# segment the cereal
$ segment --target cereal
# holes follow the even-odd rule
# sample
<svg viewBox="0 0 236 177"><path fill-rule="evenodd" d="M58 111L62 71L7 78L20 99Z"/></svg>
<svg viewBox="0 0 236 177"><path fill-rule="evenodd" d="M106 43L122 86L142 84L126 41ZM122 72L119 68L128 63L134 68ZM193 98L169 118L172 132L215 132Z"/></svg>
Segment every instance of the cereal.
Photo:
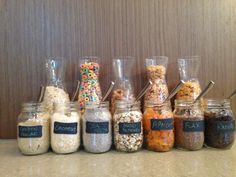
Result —
<svg viewBox="0 0 236 177"><path fill-rule="evenodd" d="M160 103L161 103L167 98L169 94L167 86L165 82L160 81L158 82L154 82L151 87L147 92L145 95L145 100L154 101Z"/></svg>
<svg viewBox="0 0 236 177"><path fill-rule="evenodd" d="M93 102L99 102L101 99L101 91L99 81L98 79L99 75L99 64L94 62L87 62L80 65L80 71L82 80L81 81L80 90L79 94L78 99L80 106L80 107L82 111L85 107L85 104L88 102L92 101Z"/></svg>
<svg viewBox="0 0 236 177"><path fill-rule="evenodd" d="M147 72L148 78L152 80L161 79L165 79L166 72L166 68L164 66L160 65L150 65L148 66L147 67Z"/></svg>
<svg viewBox="0 0 236 177"><path fill-rule="evenodd" d="M111 101L111 111L112 115L113 115L115 111L115 107L116 101L126 100L126 101L130 100L134 100L135 99L133 94L131 93L130 95L129 91L126 90L126 91L122 89L115 89L112 94Z"/></svg>
<svg viewBox="0 0 236 177"><path fill-rule="evenodd" d="M129 152L133 152L138 150L142 147L143 141L143 136L142 119L142 115L140 111L129 111L116 114L115 112L113 119L114 133L114 140L116 149L120 151ZM123 126L126 125L126 127Z"/></svg>
<svg viewBox="0 0 236 177"><path fill-rule="evenodd" d="M132 72L134 67L135 67L135 59L132 57L122 56L124 57L120 57L113 59L113 71L115 78L115 84L116 82L111 98L111 108L110 108L112 115L114 114L115 110L115 106L116 102L123 100L124 101L130 101L135 99L134 96L133 83L132 78L133 80L133 76L131 75L135 74Z"/></svg>
<svg viewBox="0 0 236 177"><path fill-rule="evenodd" d="M151 87L147 92L145 95L145 100L148 101L154 101L160 103L161 103L167 98L169 94L165 78L166 70L166 69L164 66L160 65L151 65L147 66L147 73L148 77L153 83Z"/></svg>
<svg viewBox="0 0 236 177"><path fill-rule="evenodd" d="M188 80L190 81L185 81L184 84L178 92L176 96L176 99L183 100L189 100L197 98L197 96L201 93L201 89L200 84L198 80Z"/></svg>

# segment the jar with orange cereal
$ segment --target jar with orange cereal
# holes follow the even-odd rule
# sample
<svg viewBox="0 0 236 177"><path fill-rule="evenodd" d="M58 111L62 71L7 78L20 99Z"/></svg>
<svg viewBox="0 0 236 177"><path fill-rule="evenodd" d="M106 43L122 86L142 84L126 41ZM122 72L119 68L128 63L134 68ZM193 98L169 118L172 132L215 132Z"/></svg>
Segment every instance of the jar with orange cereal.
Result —
<svg viewBox="0 0 236 177"><path fill-rule="evenodd" d="M184 85L182 87L178 92L176 96L176 99L181 100L192 100L197 98L197 97L201 92L201 87L199 82L198 75L200 64L200 57L196 56L189 56L191 57L186 57L179 59L178 60L179 71L180 75L180 79L184 81Z"/></svg>
<svg viewBox="0 0 236 177"><path fill-rule="evenodd" d="M161 103L167 98L169 94L167 85L166 80L166 73L168 61L168 57L162 56L153 56L153 57L146 59L146 69L148 77L149 80L153 83L150 88L145 95L145 101L154 101L160 103Z"/></svg>
<svg viewBox="0 0 236 177"><path fill-rule="evenodd" d="M144 116L143 115L144 135L144 141L147 149L154 151L165 152L170 151L172 148L174 144L174 122L173 115L171 107L170 102L168 102L160 104L157 102L149 101L145 101Z"/></svg>

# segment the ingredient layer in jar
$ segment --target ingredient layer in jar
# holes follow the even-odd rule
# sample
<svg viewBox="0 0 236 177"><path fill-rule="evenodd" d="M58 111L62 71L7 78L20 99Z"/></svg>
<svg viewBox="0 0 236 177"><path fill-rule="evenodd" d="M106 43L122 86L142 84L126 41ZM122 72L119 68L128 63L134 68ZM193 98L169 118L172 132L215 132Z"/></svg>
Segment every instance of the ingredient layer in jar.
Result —
<svg viewBox="0 0 236 177"><path fill-rule="evenodd" d="M173 115L172 112L164 109L162 110L157 110L157 108L153 107L147 107L145 109L143 123L144 121L144 131L145 143L146 147L150 150L163 152L168 151L173 147L174 143L173 119Z"/></svg>
<svg viewBox="0 0 236 177"><path fill-rule="evenodd" d="M175 116L175 137L176 139L175 144L177 148L189 150L198 150L202 148L204 141L204 121L203 117L179 117Z"/></svg>
<svg viewBox="0 0 236 177"><path fill-rule="evenodd" d="M46 107L46 108L51 115L53 112L53 104L58 103L65 103L69 102L69 97L68 93L67 93L62 89L57 87L51 86L47 86L45 92L44 96L43 103Z"/></svg>
<svg viewBox="0 0 236 177"><path fill-rule="evenodd" d="M229 148L233 145L235 137L235 121L232 115L226 111L224 112L226 113L220 113L220 114L212 112L206 112L204 113L205 121L205 126L206 124L205 131L205 144L208 146L216 148Z"/></svg>
<svg viewBox="0 0 236 177"><path fill-rule="evenodd" d="M129 90L119 89L115 89L112 94L111 101L111 111L112 115L113 115L115 111L115 107L116 101L126 100L128 101L133 100L135 99L133 94L132 93L131 94Z"/></svg>
<svg viewBox="0 0 236 177"><path fill-rule="evenodd" d="M179 91L178 92L176 96L176 99L183 100L189 100L196 99L201 92L201 88L200 84L198 80L188 80L190 81L185 81L183 85Z"/></svg>
<svg viewBox="0 0 236 177"><path fill-rule="evenodd" d="M77 151L80 145L80 120L79 116L77 112L71 112L70 115L66 115L61 113L54 113L51 119L51 145L54 152L59 153L71 153Z"/></svg>
<svg viewBox="0 0 236 177"><path fill-rule="evenodd" d="M164 66L160 65L150 65L148 66L147 67L147 73L148 77L153 83L151 87L147 92L145 95L145 100L149 100L155 101L161 103L167 98L169 94L165 78L166 70L166 69Z"/></svg>
<svg viewBox="0 0 236 177"><path fill-rule="evenodd" d="M23 122L18 123L17 129L18 135L17 139L19 148L22 153L28 155L32 155L41 154L47 152L49 148L50 144L50 123L49 116L47 113L37 114L41 118L39 119L30 119Z"/></svg>
<svg viewBox="0 0 236 177"><path fill-rule="evenodd" d="M109 111L104 109L105 108L98 108L90 110L85 110L85 113L83 119L83 144L86 151L94 153L102 153L107 151L111 148L112 142L112 138L111 119L111 115Z"/></svg>
<svg viewBox="0 0 236 177"><path fill-rule="evenodd" d="M80 65L81 81L80 90L78 98L81 110L82 109L84 109L86 103L89 102L99 102L101 99L101 91L99 81L99 64L94 62L88 62Z"/></svg>
<svg viewBox="0 0 236 177"><path fill-rule="evenodd" d="M116 149L120 151L129 152L133 152L138 150L142 147L143 141L143 137L142 118L142 113L139 111L128 111L130 112L125 112L116 114L115 112L113 120L114 132L114 141Z"/></svg>

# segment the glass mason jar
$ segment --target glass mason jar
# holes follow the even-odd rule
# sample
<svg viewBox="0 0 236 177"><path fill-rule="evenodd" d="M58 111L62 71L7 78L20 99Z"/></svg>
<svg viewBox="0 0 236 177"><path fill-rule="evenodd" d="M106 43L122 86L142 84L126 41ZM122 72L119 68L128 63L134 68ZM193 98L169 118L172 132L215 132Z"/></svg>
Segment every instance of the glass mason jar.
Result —
<svg viewBox="0 0 236 177"><path fill-rule="evenodd" d="M118 151L129 152L133 152L137 151L142 147L143 141L143 133L142 118L142 114L140 110L140 102L133 103L135 102L131 101L117 101L116 104L116 110L113 116L113 122L114 138L114 142L115 146Z"/></svg>
<svg viewBox="0 0 236 177"><path fill-rule="evenodd" d="M204 113L205 121L205 144L210 147L219 148L224 148L229 149L233 145L235 137L235 119L233 113L231 109L230 100L226 99L207 99L206 102L206 108Z"/></svg>
<svg viewBox="0 0 236 177"><path fill-rule="evenodd" d="M115 111L115 107L116 101L122 100L125 101L135 100L134 94L132 78L132 70L134 70L135 64L135 59L134 57L126 56L127 57L123 56L121 57L120 57L113 59L113 70L115 78L116 83L113 90L111 98L111 111L112 115L113 115Z"/></svg>
<svg viewBox="0 0 236 177"><path fill-rule="evenodd" d="M80 119L78 107L78 103L72 102L68 102L70 103L58 103L54 104L54 106L55 110L51 118L51 145L52 149L55 153L62 154L72 153L77 151L80 145Z"/></svg>
<svg viewBox="0 0 236 177"><path fill-rule="evenodd" d="M50 144L50 121L49 119L50 115L48 114L44 105L40 103L35 103L31 102L29 103L25 103L22 105L22 109L20 115L18 116L17 131L17 136L18 146L21 152L26 155L35 155L45 153L48 151Z"/></svg>
<svg viewBox="0 0 236 177"><path fill-rule="evenodd" d="M144 138L145 146L150 150L163 152L170 151L172 148L174 144L174 123L173 114L171 108L170 102L165 102L167 103L160 104L157 102L149 101L145 101L145 105L143 118L144 130Z"/></svg>
<svg viewBox="0 0 236 177"><path fill-rule="evenodd" d="M153 57L146 59L146 67L148 79L152 81L153 84L152 85L145 95L145 101L154 101L158 103L163 103L166 98L167 98L169 94L167 85L166 80L166 73L168 62L168 57L164 56L153 56Z"/></svg>
<svg viewBox="0 0 236 177"><path fill-rule="evenodd" d="M53 113L53 104L56 103L64 103L69 102L69 96L66 90L64 81L65 75L65 63L63 58L55 57L56 58L51 58L46 60L46 61L47 83L43 100L43 105L44 103L46 107L48 112L51 114Z"/></svg>
<svg viewBox="0 0 236 177"><path fill-rule="evenodd" d="M87 152L97 153L101 153L109 151L111 147L112 143L112 127L111 123L112 119L111 115L109 111L109 102L93 103L95 102L88 102L85 107L85 111L83 117L83 143L84 147Z"/></svg>
<svg viewBox="0 0 236 177"><path fill-rule="evenodd" d="M83 57L80 61L80 66L81 82L79 92L78 100L80 105L81 113L85 112L84 111L85 106L87 102L92 102L99 103L101 99L102 95L100 86L99 81L99 71L100 67L99 62L100 64L100 59L97 57L90 56L88 57Z"/></svg>
<svg viewBox="0 0 236 177"><path fill-rule="evenodd" d="M199 70L200 64L200 57L196 56L189 56L191 57L186 57L179 59L178 60L179 71L180 75L180 79L184 81L185 82L184 84L178 92L176 96L176 99L183 100L192 100L197 98L197 97L201 92L201 88L198 77Z"/></svg>
<svg viewBox="0 0 236 177"><path fill-rule="evenodd" d="M189 150L198 150L202 148L204 143L204 119L203 112L200 105L200 102L196 102L194 105L192 100L175 100L174 120L175 130L175 144L176 148L180 149Z"/></svg>

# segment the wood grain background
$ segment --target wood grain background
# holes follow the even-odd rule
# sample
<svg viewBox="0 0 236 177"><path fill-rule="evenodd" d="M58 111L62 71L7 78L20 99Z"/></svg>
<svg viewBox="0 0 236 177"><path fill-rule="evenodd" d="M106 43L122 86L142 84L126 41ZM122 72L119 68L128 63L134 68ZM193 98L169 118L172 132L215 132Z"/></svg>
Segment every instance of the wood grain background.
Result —
<svg viewBox="0 0 236 177"><path fill-rule="evenodd" d="M66 78L67 88L70 94L75 87L76 80L79 79L78 65L79 57L87 55L99 56L102 60L101 67L101 85L104 91L111 79L111 59L116 56L134 56L137 60L135 84L138 92L146 82L145 67L145 58L154 55L165 55L169 57L168 82L170 87L177 83L179 79L178 75L177 58L188 55L198 55L202 57L199 78L204 86L210 78L216 82L214 90L210 92L208 96L221 97L226 96L236 88L236 0L119 0L0 0L0 126L0 138L16 138L16 122L21 103L26 101L35 100L38 94L40 85L45 83L44 60L51 56L63 56L67 61L67 73ZM234 101L234 109L236 112L236 101Z"/></svg>

